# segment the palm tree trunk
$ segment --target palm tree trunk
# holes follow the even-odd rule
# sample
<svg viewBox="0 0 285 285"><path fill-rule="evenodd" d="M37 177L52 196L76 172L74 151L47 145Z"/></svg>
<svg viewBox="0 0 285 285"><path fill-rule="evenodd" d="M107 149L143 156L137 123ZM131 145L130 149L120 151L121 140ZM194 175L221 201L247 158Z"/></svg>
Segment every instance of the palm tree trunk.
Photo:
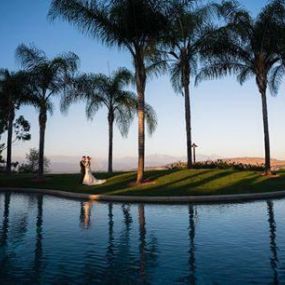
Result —
<svg viewBox="0 0 285 285"><path fill-rule="evenodd" d="M264 137L265 155L265 173L266 175L270 175L271 174L271 170L270 151L270 139L269 134L268 117L267 102L266 93L265 91L262 95L261 93L262 103L263 122L264 130Z"/></svg>
<svg viewBox="0 0 285 285"><path fill-rule="evenodd" d="M261 96L262 104L263 125L264 129L264 137L265 157L265 175L269 175L271 174L271 170L270 151L270 140L269 133L268 114L267 106L266 89L266 84L263 83L258 85L262 87L259 87L259 88Z"/></svg>
<svg viewBox="0 0 285 285"><path fill-rule="evenodd" d="M143 182L144 176L145 154L145 91L146 75L144 63L142 58L137 58L135 66L136 68L136 82L138 101L138 162L137 177L137 181L135 181L139 184Z"/></svg>
<svg viewBox="0 0 285 285"><path fill-rule="evenodd" d="M262 105L263 124L264 130L264 137L265 157L265 175L271 175L271 169L270 150L270 146L269 125L268 120L267 99L266 95L267 83L267 78L265 74L264 76L264 72L260 71L256 77L256 81L259 91L261 95Z"/></svg>
<svg viewBox="0 0 285 285"><path fill-rule="evenodd" d="M45 133L47 117L46 110L42 109L41 111L40 109L39 122L40 131L39 138L39 159L38 176L41 177L42 177L44 173L44 151Z"/></svg>
<svg viewBox="0 0 285 285"><path fill-rule="evenodd" d="M108 117L109 131L109 144L108 161L108 172L111 173L113 172L113 131L114 115L112 111L109 111Z"/></svg>
<svg viewBox="0 0 285 285"><path fill-rule="evenodd" d="M186 134L187 154L187 168L190 169L191 169L193 165L192 160L192 143L191 124L191 111L190 98L189 79L188 79L184 86L185 106L185 114L186 130Z"/></svg>
<svg viewBox="0 0 285 285"><path fill-rule="evenodd" d="M11 173L12 154L12 146L13 128L13 123L15 114L13 109L12 111L11 108L9 112L8 122L8 126L7 143L7 150L6 167L6 171L9 176Z"/></svg>

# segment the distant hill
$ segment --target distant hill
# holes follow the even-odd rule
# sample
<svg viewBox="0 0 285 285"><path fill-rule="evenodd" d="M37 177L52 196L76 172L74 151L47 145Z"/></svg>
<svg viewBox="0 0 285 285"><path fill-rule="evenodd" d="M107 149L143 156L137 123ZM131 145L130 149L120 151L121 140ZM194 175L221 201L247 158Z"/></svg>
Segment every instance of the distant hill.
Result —
<svg viewBox="0 0 285 285"><path fill-rule="evenodd" d="M51 173L75 173L79 172L79 163L80 157L76 156L67 156L55 155L47 157L51 161L50 170ZM186 157L182 156L175 156L160 154L153 154L151 155L147 155L145 160L146 164L146 169L158 169L165 168L166 165L176 162L181 161L186 161ZM137 157L133 156L128 157L114 158L114 171L120 171L135 170L137 166ZM239 157L235 158L224 158L222 160L240 163L255 164L261 164L264 162L264 158L247 157ZM100 157L94 157L92 168L96 171L106 171L107 167L107 159ZM221 159L218 155L197 155L197 161L201 161ZM285 161L282 160L272 159L272 165L273 169L285 168ZM24 159L20 157L15 157L14 161L22 162Z"/></svg>
<svg viewBox="0 0 285 285"><path fill-rule="evenodd" d="M248 164L259 165L264 164L264 158L254 157L238 157L236 158L226 158L222 159L222 160L230 162L241 163ZM285 168L285 160L283 160L271 159L271 164L272 168L276 170L280 169Z"/></svg>
<svg viewBox="0 0 285 285"><path fill-rule="evenodd" d="M50 168L50 173L74 173L79 172L79 164L80 156L70 156L52 155L54 156L47 156L51 163ZM160 154L154 154L150 155L146 155L145 162L146 169L152 169L156 168L160 169L165 167L165 165L179 161L185 161L187 157L179 156L175 156ZM114 157L114 170L117 171L135 170L137 166L137 157L133 156L123 157L118 158ZM106 171L107 167L107 159L100 157L95 157L92 162L92 168L96 171ZM204 160L217 159L219 156L211 155L198 155L197 160L201 161ZM14 157L13 160L16 161L23 162L25 158L21 157Z"/></svg>

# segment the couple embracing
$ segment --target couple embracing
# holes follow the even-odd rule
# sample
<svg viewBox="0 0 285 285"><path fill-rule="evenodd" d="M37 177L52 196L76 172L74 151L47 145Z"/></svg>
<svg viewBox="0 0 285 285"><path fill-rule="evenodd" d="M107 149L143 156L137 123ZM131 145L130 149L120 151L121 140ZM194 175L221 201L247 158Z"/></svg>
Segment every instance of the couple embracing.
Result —
<svg viewBox="0 0 285 285"><path fill-rule="evenodd" d="M87 156L82 156L80 163L81 173L81 184L90 186L102 184L106 182L106 180L100 180L95 178L92 173L91 166L91 157Z"/></svg>

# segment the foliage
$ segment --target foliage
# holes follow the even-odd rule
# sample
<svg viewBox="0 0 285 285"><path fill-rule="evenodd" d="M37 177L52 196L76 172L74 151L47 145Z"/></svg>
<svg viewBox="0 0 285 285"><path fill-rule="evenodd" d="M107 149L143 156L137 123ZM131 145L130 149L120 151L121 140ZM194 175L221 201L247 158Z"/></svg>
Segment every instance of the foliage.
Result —
<svg viewBox="0 0 285 285"><path fill-rule="evenodd" d="M233 162L232 162L219 159L214 161L210 160L201 162L196 162L193 166L194 169L227 169L242 170L263 171L264 169L264 164L248 164ZM187 165L185 162L179 161L180 162L173 163L167 166L168 169L185 169Z"/></svg>
<svg viewBox="0 0 285 285"><path fill-rule="evenodd" d="M22 115L18 117L13 125L14 126L15 140L20 141L27 141L31 139L30 128L30 124Z"/></svg>
<svg viewBox="0 0 285 285"><path fill-rule="evenodd" d="M109 0L105 1L97 0L52 0L49 12L50 19L61 18L78 27L82 32L98 39L108 46L114 46L125 49L130 53L135 69L135 79L138 98L138 158L137 181L139 183L143 182L145 152L145 92L147 76L150 73L156 74L165 68L164 60L160 53L157 49L157 45L162 32L165 28L167 21L164 13L165 5L168 1L154 0Z"/></svg>
<svg viewBox="0 0 285 285"><path fill-rule="evenodd" d="M52 96L64 91L70 79L77 70L79 63L79 59L77 55L71 52L61 54L50 60L43 51L32 45L29 46L22 44L17 47L16 56L25 70L28 72L30 83L30 92L27 103L32 105L39 110L44 109L52 114L53 110L53 104L51 100Z"/></svg>
<svg viewBox="0 0 285 285"><path fill-rule="evenodd" d="M206 5L198 5L192 1L172 1L169 10L169 14L167 28L164 33L162 41L162 48L168 55L169 69L171 76L171 82L175 92L184 94L185 90L182 89L186 87L185 86L190 84L190 77L195 76L198 68L198 63L200 51L206 47L207 43L207 37L212 28L212 24L211 22L215 6L211 3Z"/></svg>
<svg viewBox="0 0 285 285"><path fill-rule="evenodd" d="M262 86L261 77L267 78L275 65L280 61L280 57L276 51L280 38L279 32L281 28L276 20L277 14L280 17L285 16L285 5L283 0L274 0L267 4L255 19L249 12L241 7L236 1L225 1L220 5L217 4L218 10L226 22L225 26L213 30L207 37L207 43L201 51L201 58L204 64L196 78L196 84L206 79L213 79L229 75L235 74L239 83L242 84L252 77L256 77L258 86L261 92L267 86ZM281 11L284 13L280 16Z"/></svg>
<svg viewBox="0 0 285 285"><path fill-rule="evenodd" d="M38 172L39 162L39 151L34 148L33 147L27 155L26 153L26 162L21 164L18 169L19 172L22 173L32 173L36 174ZM45 156L44 158L44 166L45 172L47 172L49 168L50 164L50 162Z"/></svg>
<svg viewBox="0 0 285 285"><path fill-rule="evenodd" d="M255 79L262 102L262 110L264 134L265 168L265 175L271 175L269 122L268 121L267 98L267 90L271 75L276 65L280 64L281 59L278 50L280 37L284 32L285 0L273 0L266 5L256 17L252 17L250 13L239 5L237 1L223 1L222 4L216 4L218 11L225 21L226 25L212 31L207 38L207 43L199 54L204 64L196 78L196 84L206 79L214 79L230 75L236 75L238 81L241 85L249 79L253 77ZM272 90L277 89L273 87Z"/></svg>
<svg viewBox="0 0 285 285"><path fill-rule="evenodd" d="M40 130L39 143L39 157L38 164L39 162L38 172L39 176L44 175L44 154L45 132L48 112L52 115L53 107L52 97L64 92L70 83L74 75L78 68L79 63L79 59L77 55L71 52L65 53L55 57L56 58L49 59L44 52L45 51L40 50L32 45L28 46L22 44L17 47L16 55L21 64L29 74L30 88L28 103L36 108L39 112L39 126Z"/></svg>
<svg viewBox="0 0 285 285"><path fill-rule="evenodd" d="M13 124L14 135L14 139L12 143L14 143L18 141L27 141L31 139L30 128L30 123L23 117L25 116L20 115L15 121ZM3 143L4 144L0 144L0 153L8 147Z"/></svg>
<svg viewBox="0 0 285 285"><path fill-rule="evenodd" d="M110 119L116 123L122 136L126 137L131 123L137 111L138 105L138 101L136 95L132 92L125 89L125 87L133 81L133 75L127 68L119 68L109 76L101 73L97 74L83 74L74 79L71 87L67 91L61 103L61 111L66 112L70 105L75 102L84 101L86 102L86 115L88 119L92 119L100 107L105 106L108 111L108 121ZM156 127L157 123L155 111L153 109L149 104L145 104L146 121L150 135L153 133Z"/></svg>

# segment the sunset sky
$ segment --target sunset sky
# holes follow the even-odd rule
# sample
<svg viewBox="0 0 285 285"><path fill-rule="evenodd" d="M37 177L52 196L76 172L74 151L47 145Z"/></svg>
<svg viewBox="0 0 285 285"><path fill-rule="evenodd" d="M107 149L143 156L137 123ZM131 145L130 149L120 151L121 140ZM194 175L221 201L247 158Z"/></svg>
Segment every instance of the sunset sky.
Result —
<svg viewBox="0 0 285 285"><path fill-rule="evenodd" d="M193 140L199 147L199 153L206 155L216 155L224 157L251 156L263 156L263 130L261 110L261 102L254 79L241 86L232 77L224 79L204 82L197 89L192 85L191 91L192 107ZM60 20L50 23L47 17L50 1L46 0L1 0L0 16L1 49L0 56L0 67L15 70L20 69L14 57L15 50L20 43L33 43L39 48L44 50L51 57L66 51L72 51L79 55L81 62L80 71L85 72L99 72L108 73L108 64L111 71L124 65L132 70L131 58L126 52L104 46L99 42L80 33L77 28ZM107 149L108 139L106 109L99 110L93 121L87 121L83 104L72 105L67 115L60 114L58 106L59 99L54 99L55 110L53 116L48 117L46 137L46 155L56 155L79 156L83 154L100 157L107 157ZM146 93L146 101L152 105L157 112L158 120L158 127L153 136L146 138L146 154L164 154L176 156L182 156L186 154L185 137L184 104L182 95L175 94L170 84L168 74L148 81ZM271 140L271 149L273 158L285 159L285 88L283 85L277 97L268 96L269 119ZM134 120L127 139L122 138L116 128L114 140L114 157L137 156L137 121ZM38 146L38 132L37 111L32 107L24 107L18 112L31 122L32 130L32 140L25 143L18 143L14 148L14 156L24 156L30 148ZM267 2L264 0L241 0L243 4L255 14Z"/></svg>

